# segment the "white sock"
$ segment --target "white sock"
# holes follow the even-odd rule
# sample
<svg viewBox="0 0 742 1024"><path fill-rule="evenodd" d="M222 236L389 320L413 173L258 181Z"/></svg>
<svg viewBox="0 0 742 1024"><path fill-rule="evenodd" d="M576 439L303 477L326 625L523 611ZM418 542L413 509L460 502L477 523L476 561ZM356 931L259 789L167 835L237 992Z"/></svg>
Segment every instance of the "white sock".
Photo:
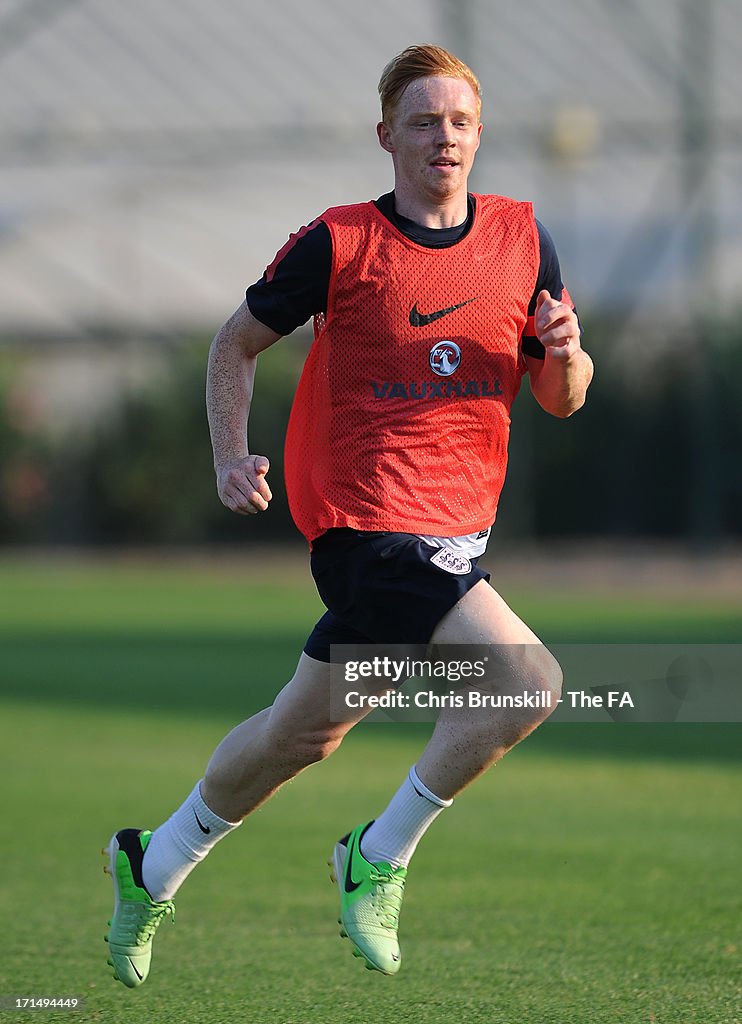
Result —
<svg viewBox="0 0 742 1024"><path fill-rule="evenodd" d="M145 887L156 903L172 898L184 880L197 864L204 859L213 846L222 838L241 824L227 822L214 813L204 802L201 796L199 781L184 803L171 816L166 822L154 831L143 857L142 876Z"/></svg>
<svg viewBox="0 0 742 1024"><path fill-rule="evenodd" d="M407 777L382 814L370 826L363 836L361 852L368 861L375 863L386 861L394 867L407 866L420 840L432 822L443 810L452 804L454 800L443 800L430 791L420 780L413 765Z"/></svg>

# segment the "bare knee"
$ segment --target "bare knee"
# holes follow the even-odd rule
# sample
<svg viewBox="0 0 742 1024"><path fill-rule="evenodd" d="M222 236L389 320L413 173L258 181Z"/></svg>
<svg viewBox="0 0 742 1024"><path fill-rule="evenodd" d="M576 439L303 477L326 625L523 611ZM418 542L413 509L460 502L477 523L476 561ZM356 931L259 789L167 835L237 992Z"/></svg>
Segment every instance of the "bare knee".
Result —
<svg viewBox="0 0 742 1024"><path fill-rule="evenodd" d="M312 764L325 760L339 747L348 727L338 723L327 723L317 726L306 725L296 729L285 729L279 722L272 726L269 722L266 737L266 751L268 756L289 764L297 772Z"/></svg>
<svg viewBox="0 0 742 1024"><path fill-rule="evenodd" d="M537 705L533 710L537 712L534 716L536 725L547 718L556 708L562 692L563 674L560 665L551 653L545 647L541 646L536 648L531 652L528 665L527 681L527 691L541 696L541 701L533 701Z"/></svg>
<svg viewBox="0 0 742 1024"><path fill-rule="evenodd" d="M292 741L297 761L303 766L319 762L327 758L339 748L345 733L333 727L327 727L318 729L304 731Z"/></svg>
<svg viewBox="0 0 742 1024"><path fill-rule="evenodd" d="M314 724L298 717L283 715L275 704L234 729L221 743L207 765L202 790L206 802L208 793L212 798L210 805L219 813L214 800L219 800L225 792L232 793L259 778L268 777L274 786L293 777L309 765L325 759L336 750L349 726L345 724L325 723Z"/></svg>
<svg viewBox="0 0 742 1024"><path fill-rule="evenodd" d="M543 646L534 644L508 648L505 656L501 647L498 652L499 664L495 669L489 684L492 713L490 719L483 715L480 723L483 730L491 729L501 737L508 748L523 739L547 718L556 709L560 697L563 678L560 666L551 653Z"/></svg>

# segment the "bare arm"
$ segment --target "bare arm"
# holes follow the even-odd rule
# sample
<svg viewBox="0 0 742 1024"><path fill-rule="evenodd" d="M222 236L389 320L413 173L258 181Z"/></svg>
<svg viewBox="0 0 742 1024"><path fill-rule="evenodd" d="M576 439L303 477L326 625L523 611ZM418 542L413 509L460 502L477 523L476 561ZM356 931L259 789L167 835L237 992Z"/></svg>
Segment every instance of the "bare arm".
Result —
<svg viewBox="0 0 742 1024"><path fill-rule="evenodd" d="M267 508L272 494L265 478L270 462L265 456L250 454L247 439L247 424L253 389L257 355L281 337L254 318L244 301L217 333L210 349L208 363L206 401L219 497L226 507L240 514L254 514Z"/></svg>
<svg viewBox="0 0 742 1024"><path fill-rule="evenodd" d="M526 355L532 391L540 405L548 412L558 417L568 417L584 404L587 390L593 375L593 364L589 355L581 348L579 326L576 315L571 307L552 298L547 291L541 291L538 297L535 319L535 327L537 336L546 349L544 361Z"/></svg>

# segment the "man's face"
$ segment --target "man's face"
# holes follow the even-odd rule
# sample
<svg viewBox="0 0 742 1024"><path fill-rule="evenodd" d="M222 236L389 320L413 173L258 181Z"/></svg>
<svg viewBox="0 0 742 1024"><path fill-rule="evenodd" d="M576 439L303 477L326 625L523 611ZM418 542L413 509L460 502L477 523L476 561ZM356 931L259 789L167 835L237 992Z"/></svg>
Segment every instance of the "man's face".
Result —
<svg viewBox="0 0 742 1024"><path fill-rule="evenodd" d="M393 156L395 171L395 187L411 189L418 194L439 202L466 191L468 178L479 143L481 128L477 111L477 98L471 86L463 79L438 76L430 76L413 81L404 91L396 108L387 122L381 122L377 128L380 145Z"/></svg>

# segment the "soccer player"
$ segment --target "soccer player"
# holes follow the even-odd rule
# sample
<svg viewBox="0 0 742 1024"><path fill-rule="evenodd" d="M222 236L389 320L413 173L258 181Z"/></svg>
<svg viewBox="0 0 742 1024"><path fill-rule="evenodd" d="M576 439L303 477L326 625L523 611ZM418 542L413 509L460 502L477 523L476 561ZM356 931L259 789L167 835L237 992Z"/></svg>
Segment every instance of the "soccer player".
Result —
<svg viewBox="0 0 742 1024"><path fill-rule="evenodd" d="M247 423L257 355L314 316L315 338L296 393L286 440L286 486L294 521L310 542L312 572L327 610L309 636L293 677L269 707L239 725L217 747L202 778L181 806L154 832L123 828L112 837L107 852L115 890L115 907L108 938L113 975L129 987L139 986L149 974L152 938L184 879L218 842L289 779L332 753L358 719L334 722L330 714L330 648L332 644L391 643L491 645L512 655L508 682L513 692L558 694L562 680L558 664L527 625L509 608L477 564L495 516L506 467L510 408L525 373L538 404L556 417L568 417L582 405L593 372L550 236L534 218L531 205L495 195L470 194L466 185L481 135L479 83L471 70L447 51L429 45L409 47L387 65L379 85L382 113L377 139L394 163L394 191L371 202L330 209L292 236L214 339L209 358L207 400L218 492L227 509L250 516L269 507L268 457L248 451ZM443 709L429 741L379 817L351 828L335 845L332 860L340 894L342 931L368 967L392 975L400 969L398 924L408 866L421 836L459 793L548 717L548 706L471 712Z"/></svg>

